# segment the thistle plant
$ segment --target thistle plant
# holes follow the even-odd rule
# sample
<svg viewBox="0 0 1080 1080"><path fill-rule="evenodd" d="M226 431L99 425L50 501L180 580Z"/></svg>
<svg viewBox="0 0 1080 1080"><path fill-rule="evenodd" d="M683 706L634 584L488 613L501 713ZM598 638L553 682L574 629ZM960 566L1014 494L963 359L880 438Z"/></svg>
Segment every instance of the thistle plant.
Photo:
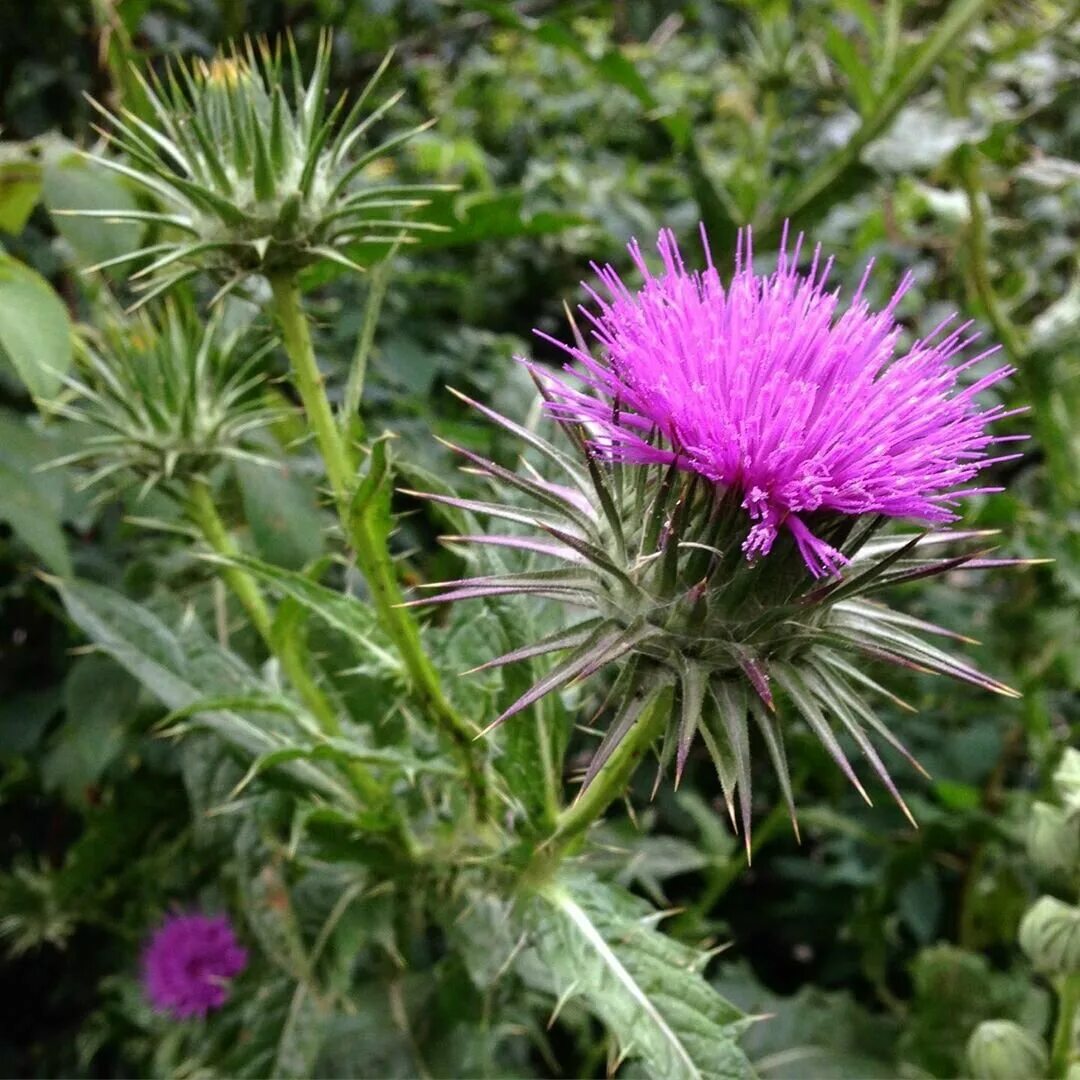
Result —
<svg viewBox="0 0 1080 1080"><path fill-rule="evenodd" d="M264 387L263 349L225 331L220 306L205 327L178 299L93 336L55 411L92 432L69 463L88 467L87 483L157 487L173 496L261 638L233 652L224 619L215 642L190 608L178 622L93 583L58 582L73 621L162 700L168 735L203 730L214 783L189 783L196 814L235 822L235 897L259 946L295 984L280 1039L307 1038L309 1004L317 1005L316 1043L356 989L380 994L391 966L393 1027L412 1007L398 992L400 969L429 964L453 973L421 1007L476 985L490 1030L510 1027L491 990L504 976L559 1002L580 996L611 1030L618 1055L640 1056L653 1076L748 1076L751 1068L735 1041L748 1022L702 975L712 953L658 931L657 912L605 879L594 863L562 865L569 848L622 792L649 749L679 783L698 735L715 764L733 826L750 843L752 757L764 747L794 823L796 797L787 758L790 726L799 717L865 797L845 746L851 741L910 818L880 753L883 743L917 765L873 705L874 694L903 705L866 670L871 661L938 673L1008 697L1016 693L931 639L964 637L877 602L888 586L948 572L1016 563L981 550L935 555L941 547L991 535L948 528L963 497L995 489L979 475L1000 460L992 427L1010 412L979 400L1011 372L974 349L969 327L948 322L904 349L897 314L909 277L879 312L865 300L870 271L846 306L828 286L829 264L783 242L775 272L755 273L748 231L740 239L730 283L713 266L688 271L669 232L661 233L659 274L630 246L644 284L629 287L611 267L598 268L587 340L574 321L563 374L525 360L556 433L550 439L467 398L476 411L524 443L517 471L454 447L497 491L489 500L429 493L432 500L507 524L489 533L469 526L447 540L486 551L495 572L440 584L440 593L406 603L392 551L393 463L385 436L365 443L357 415L385 277L375 274L341 405L332 407L305 305L306 269L325 261L361 271L366 242L397 242L432 226L408 218L440 185L382 184L381 159L419 128L367 143L397 98L368 107L387 62L355 101L328 106L329 37L321 39L311 80L303 79L294 48L247 43L215 59L138 76L150 113L104 110L117 156L98 160L144 187L158 207L98 215L152 225L146 245L101 265L134 265L140 303L206 274L220 297L256 276L270 287L250 290L278 331L305 427L322 456L340 549L294 570L243 552L218 506L232 460L260 456L256 432L275 417ZM168 920L145 955L144 984L156 1006L178 1017L216 1010L246 959L226 921L188 914ZM571 715L545 696L605 673L613 711L575 802L563 803ZM535 637L496 603L476 629L421 632L412 606L509 596L554 601ZM479 662L483 671L536 659L538 681L511 670L459 704L445 693L441 675ZM367 606L324 580L343 562L364 576ZM267 1071L317 1071L282 1050ZM884 526L910 517L926 530L896 535ZM506 637L505 655L492 658L488 630ZM477 737L512 720L494 747ZM332 632L308 641L309 617Z"/></svg>
<svg viewBox="0 0 1080 1080"><path fill-rule="evenodd" d="M368 244L408 239L409 234L436 226L407 220L408 212L426 204L440 185L382 183L370 177L371 169L393 149L431 124L426 122L372 143L369 133L402 98L399 91L369 110L369 102L390 62L389 54L351 105L344 96L327 109L331 37L322 35L311 77L305 84L292 39L285 58L281 44L247 42L212 60L170 64L162 74L134 72L154 115L150 121L125 108L114 113L94 102L107 123L102 133L126 160L98 156L94 160L140 184L162 208L154 210L70 211L77 215L150 223L161 229L161 239L91 267L95 270L149 259L131 278L142 290L139 304L204 270L220 279L219 299L252 275L290 275L325 259L353 270L364 269L353 250Z"/></svg>
<svg viewBox="0 0 1080 1080"><path fill-rule="evenodd" d="M64 377L66 395L45 405L49 410L90 430L79 449L54 464L92 467L81 482L83 486L103 485L106 493L138 483L140 496L156 486L181 495L192 481L204 477L222 460L265 461L252 446L251 436L281 416L282 410L268 403L263 362L273 342L252 348L242 331L225 329L219 316L204 324L189 306L169 302L158 314L141 313L129 323L114 319L83 342L77 374Z"/></svg>
<svg viewBox="0 0 1080 1080"><path fill-rule="evenodd" d="M477 794L484 789L483 773L471 744L472 728L450 705L410 614L399 605L401 596L390 554L385 466L374 464L367 482L359 483L360 456L352 440L355 416L331 409L313 347L300 284L300 273L312 263L329 262L362 272L353 249L371 243L405 244L416 233L442 227L406 218L446 184L380 184L369 177L393 149L430 125L426 122L369 146L369 131L400 101L400 91L367 112L368 103L390 62L389 54L351 105L346 96L327 109L331 34L321 36L311 78L305 83L294 44L289 40L287 62L282 47L249 41L207 63L177 63L162 75L135 73L154 115L147 120L124 108L113 114L99 105L111 128L111 141L127 160L94 156L100 164L134 180L164 204L160 211L89 211L109 221L142 220L161 228L164 239L97 265L94 270L151 258L131 279L144 288L136 307L204 271L221 283L211 304L254 275L267 279L271 288L271 313L278 323L296 388L320 452L342 528L354 550L384 628L397 647L416 693L459 749ZM205 535L220 555L235 554L204 490L195 509ZM345 399L354 413L363 395L364 349L358 349L358 359ZM246 588L248 611L256 611L253 591ZM324 727L334 726L326 706L321 707ZM382 447L372 455L372 463L384 462ZM285 80L292 84L291 101L283 86Z"/></svg>
<svg viewBox="0 0 1080 1080"><path fill-rule="evenodd" d="M848 735L910 819L910 814L875 746L875 738L914 761L867 700L874 693L896 700L864 670L869 660L938 673L1010 697L1016 692L927 639L962 635L883 606L875 597L894 584L954 571L1014 563L978 552L937 558L934 547L988 534L944 531L960 498L995 488L965 486L986 467L1014 455L990 456L993 444L1018 437L988 434L989 425L1009 415L1001 406L978 407L976 396L1011 373L1004 365L962 386L961 373L993 355L993 348L957 364L974 339L968 326L945 323L901 353L895 310L911 280L905 277L884 310L872 312L863 294L870 270L846 308L825 288L830 267L816 250L808 272L798 270L801 239L789 253L785 239L773 274L754 273L749 230L740 239L733 280L725 287L707 249L705 271L688 272L669 231L659 235L663 272L654 276L634 243L629 250L645 282L634 291L610 267L596 268L603 292L590 289L595 355L576 331L566 376L526 362L566 443L560 446L471 401L477 411L518 436L551 467L551 480L528 462L516 473L459 448L459 452L497 487L525 493L540 509L438 495L429 498L537 530L540 538L513 533L450 537L453 542L525 548L552 566L443 583L446 591L419 604L508 595L549 598L585 613L562 630L482 665L488 668L548 654L562 658L493 723L496 727L547 694L610 667L618 672L610 697L615 712L586 772L582 793L561 824L564 836L580 831L619 793L644 750L658 740L661 771L674 761L677 781L699 733L715 764L733 822L736 804L748 844L751 824L751 725L759 732L795 821L781 694L869 802L837 734ZM894 517L914 517L935 526L930 531L886 536L881 527Z"/></svg>

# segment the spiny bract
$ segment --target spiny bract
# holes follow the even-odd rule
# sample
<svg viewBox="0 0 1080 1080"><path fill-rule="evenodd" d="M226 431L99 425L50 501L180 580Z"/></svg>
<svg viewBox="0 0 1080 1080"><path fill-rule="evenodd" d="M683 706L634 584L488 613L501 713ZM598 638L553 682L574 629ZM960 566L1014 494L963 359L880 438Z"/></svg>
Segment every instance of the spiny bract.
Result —
<svg viewBox="0 0 1080 1080"><path fill-rule="evenodd" d="M323 258L360 271L355 249L361 244L407 241L411 234L438 226L409 220L402 215L427 204L432 193L451 189L443 185L380 183L371 175L390 151L431 124L426 123L398 133L372 146L366 141L372 127L402 98L399 91L365 114L365 106L389 64L389 54L348 110L345 95L327 110L331 39L328 32L321 38L312 76L305 86L294 44L289 39L289 64L283 62L281 44L251 43L211 61L169 65L161 78L152 71L134 73L154 115L148 121L125 107L114 113L95 103L111 129L101 132L124 154L125 161L97 155L95 161L137 182L162 204L161 210L72 210L71 214L151 224L161 230L160 240L89 268L97 269L129 263L145 255L151 260L131 278L145 289L139 304L204 269L223 279L219 298L251 274L290 275ZM291 101L285 89L287 75L292 87Z"/></svg>
<svg viewBox="0 0 1080 1080"><path fill-rule="evenodd" d="M746 839L751 817L750 721L760 731L794 820L791 786L775 692L779 689L856 787L867 797L836 734L847 733L907 814L907 810L870 737L875 736L914 761L866 700L874 692L901 704L865 672L869 659L935 672L1011 697L1015 692L927 640L926 635L967 638L876 603L874 596L892 585L950 571L1016 564L1024 560L985 558L986 551L934 558L932 548L991 534L941 531L882 536L881 527L894 513L948 521L957 485L987 463L985 426L1007 414L999 407L977 412L973 394L1007 374L1003 368L961 390L949 362L965 344L963 328L896 358L895 300L875 315L859 294L842 315L835 294L825 294L818 256L806 277L784 251L774 275L754 276L747 249L726 292L711 264L702 276L685 272L669 232L659 241L666 274L656 279L639 260L646 284L634 293L608 267L599 274L612 295L591 318L600 349L594 358L575 326L574 360L581 390L546 369L528 365L567 444L563 447L467 398L478 411L522 440L530 451L517 472L454 446L497 489L516 489L539 507L429 493L426 497L466 512L512 523L504 532L449 536L450 542L482 545L496 573L441 584L449 589L418 604L520 594L560 601L586 615L553 635L490 661L484 668L562 652L564 656L494 723L502 722L554 690L615 664L614 715L585 775L587 786L627 737L653 725L661 742L661 771L674 759L680 775L695 734L700 733L715 763L733 822L737 798ZM556 565L516 571L499 548L526 552Z"/></svg>
<svg viewBox="0 0 1080 1080"><path fill-rule="evenodd" d="M107 323L100 334L81 343L76 374L63 377L66 393L54 401L41 403L47 410L91 429L78 450L51 464L89 466L82 488L105 482L104 493L138 483L144 492L158 484L168 490L177 482L205 475L215 463L225 458L264 462L251 442L253 434L283 416L284 408L268 403L262 361L274 342L253 349L244 345L242 332L225 330L220 314L204 325L190 307L168 301L156 317L140 312L129 320Z"/></svg>

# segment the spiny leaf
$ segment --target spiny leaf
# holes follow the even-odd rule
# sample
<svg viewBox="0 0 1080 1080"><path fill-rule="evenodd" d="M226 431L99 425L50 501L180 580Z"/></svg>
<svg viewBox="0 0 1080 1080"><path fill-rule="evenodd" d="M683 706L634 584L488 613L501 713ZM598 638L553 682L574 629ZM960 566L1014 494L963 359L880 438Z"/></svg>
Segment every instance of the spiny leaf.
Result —
<svg viewBox="0 0 1080 1080"><path fill-rule="evenodd" d="M654 913L643 903L620 890L584 876L566 876L526 899L523 917L529 932L530 947L516 965L526 978L556 996L581 997L616 1036L626 1057L640 1058L651 1075L666 1080L743 1080L754 1073L735 1040L749 1021L710 987L700 974L700 955L655 930Z"/></svg>

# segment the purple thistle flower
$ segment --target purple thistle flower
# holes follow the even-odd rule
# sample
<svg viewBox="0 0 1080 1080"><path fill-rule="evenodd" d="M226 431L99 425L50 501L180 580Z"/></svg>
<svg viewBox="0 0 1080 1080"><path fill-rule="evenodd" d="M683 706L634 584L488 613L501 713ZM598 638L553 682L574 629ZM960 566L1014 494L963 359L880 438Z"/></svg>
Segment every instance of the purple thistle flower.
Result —
<svg viewBox="0 0 1080 1080"><path fill-rule="evenodd" d="M210 1011L220 1008L228 998L228 981L240 973L247 965L247 952L238 943L228 918L223 915L209 916L198 912L169 915L155 932L143 953L142 964L144 988L154 1008L177 1019L204 1017Z"/></svg>
<svg viewBox="0 0 1080 1080"><path fill-rule="evenodd" d="M960 374L996 350L958 360L975 337L949 320L901 354L895 310L912 279L907 275L883 311L873 312L863 297L870 268L846 309L825 285L831 267L816 251L808 273L797 271L801 240L790 253L785 239L773 274L753 274L749 231L740 236L733 281L724 287L707 251L704 272L687 272L669 230L658 238L664 272L651 274L635 243L629 249L645 280L634 293L611 267L595 268L606 296L590 290L598 310L590 314L598 357L573 324L573 346L547 338L572 356L569 378L525 361L563 438L558 443L463 395L458 396L530 449L516 472L462 447L452 447L495 491L491 500L430 492L425 497L456 512L465 532L444 539L472 547L473 577L440 583L445 591L411 601L423 605L517 595L555 600L566 607L565 621L539 641L508 640L512 648L476 670L529 661L539 664L539 678L488 725L490 731L546 696L605 669L615 670L611 718L583 777L586 788L606 769L614 780L648 745L659 743L659 777L673 762L677 783L699 733L713 761L733 826L738 818L748 844L752 814L752 728L770 759L794 824L794 794L784 745L789 724L798 716L860 793L870 801L839 735L855 746L909 819L913 819L877 748L882 743L921 769L871 703L875 695L908 707L866 671L869 663L933 672L1011 698L1018 692L933 642L936 637L966 640L961 634L885 606L876 597L899 582L1038 561L987 557L993 547L940 558L934 548L992 537L993 531L887 532L888 518L912 516L935 525L954 520L957 499L988 488L967 486L991 462L990 445L1024 436L990 436L989 424L1010 415L1001 405L979 410L975 397L1011 372L1004 366L964 386ZM474 517L504 522L500 532L481 533Z"/></svg>
<svg viewBox="0 0 1080 1080"><path fill-rule="evenodd" d="M769 553L781 529L787 529L815 577L835 573L848 559L809 530L803 516L815 512L916 518L935 525L955 520L954 507L961 496L1001 489L963 486L988 465L1017 456L989 457L992 443L1023 437L988 435L988 425L1010 414L1001 405L979 410L976 395L1013 373L1004 365L966 386L958 386L959 374L998 351L993 347L961 363L953 363L977 337L950 317L901 355L895 309L913 281L907 273L884 310L873 312L863 296L872 262L847 307L842 309L838 290L825 291L833 260L822 263L819 246L805 275L797 269L803 236L789 254L786 229L774 273L754 274L750 230L740 231L733 279L726 289L713 263L704 231L705 271L687 271L670 229L658 235L663 274L652 274L635 240L628 249L645 282L633 292L611 266L592 265L607 296L588 288L598 312L583 310L602 349L599 360L584 349L541 335L570 354L583 390L544 374L552 399L547 407L559 419L586 423L594 451L609 461L674 464L742 495L741 506L753 523L741 547L750 560Z"/></svg>

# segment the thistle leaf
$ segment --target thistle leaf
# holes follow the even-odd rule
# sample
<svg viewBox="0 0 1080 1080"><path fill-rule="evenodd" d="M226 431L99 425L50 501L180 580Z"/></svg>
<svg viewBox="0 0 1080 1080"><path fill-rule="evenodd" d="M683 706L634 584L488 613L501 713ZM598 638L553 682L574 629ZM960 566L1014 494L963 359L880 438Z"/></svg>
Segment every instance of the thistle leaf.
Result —
<svg viewBox="0 0 1080 1080"><path fill-rule="evenodd" d="M526 979L555 996L581 997L618 1039L625 1056L641 1059L651 1075L669 1080L743 1080L754 1074L736 1039L750 1021L711 988L700 975L701 955L658 932L651 923L653 914L645 904L616 888L587 877L562 877L528 899L523 914L531 946L515 965Z"/></svg>

